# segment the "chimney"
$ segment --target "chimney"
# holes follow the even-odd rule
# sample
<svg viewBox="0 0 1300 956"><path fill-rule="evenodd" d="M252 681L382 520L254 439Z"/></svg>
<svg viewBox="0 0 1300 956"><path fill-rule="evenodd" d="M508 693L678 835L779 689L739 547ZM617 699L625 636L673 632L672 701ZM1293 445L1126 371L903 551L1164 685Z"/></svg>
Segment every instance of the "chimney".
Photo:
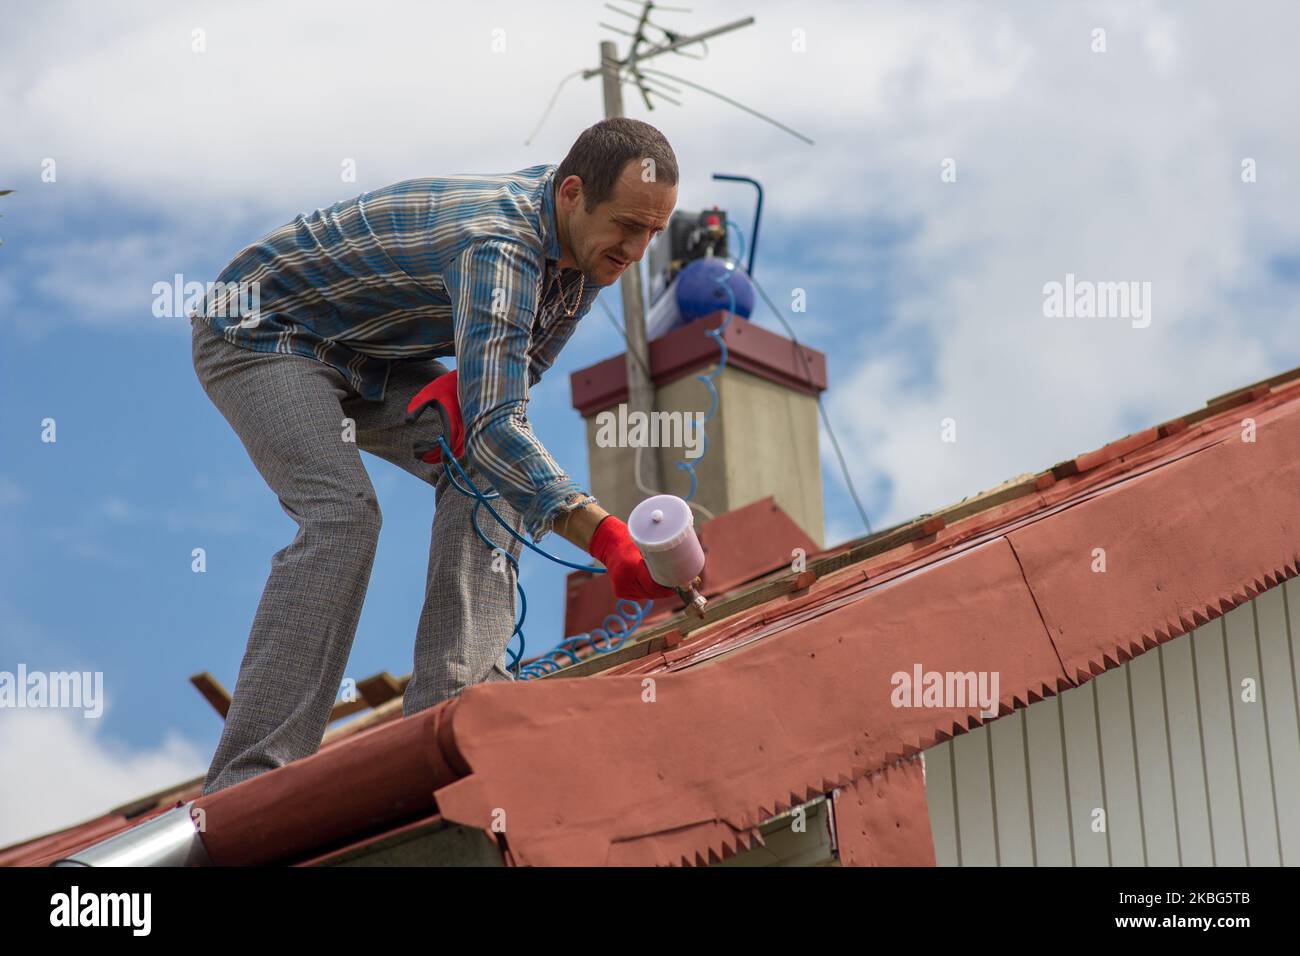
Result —
<svg viewBox="0 0 1300 956"><path fill-rule="evenodd" d="M734 315L720 334L728 347L725 365L711 380L717 391L717 408L702 428L707 439L702 456L687 457L701 441L690 432L697 415L707 415L713 400L709 389L697 376L715 373L723 356L718 341L707 333L722 326L728 314L720 310L649 341L649 365L657 396L655 423L644 422L644 440L660 447L642 447L641 455L659 455L666 488L652 490L687 497L691 487L690 471L677 467L684 460L693 464L697 482L692 501L718 516L769 496L820 547L825 547L817 397L827 387L825 355ZM651 493L637 488L634 469L637 436L627 409L626 356L620 354L571 374L572 403L586 421L591 492L606 510L626 520L632 509ZM643 462L643 476L652 473Z"/></svg>

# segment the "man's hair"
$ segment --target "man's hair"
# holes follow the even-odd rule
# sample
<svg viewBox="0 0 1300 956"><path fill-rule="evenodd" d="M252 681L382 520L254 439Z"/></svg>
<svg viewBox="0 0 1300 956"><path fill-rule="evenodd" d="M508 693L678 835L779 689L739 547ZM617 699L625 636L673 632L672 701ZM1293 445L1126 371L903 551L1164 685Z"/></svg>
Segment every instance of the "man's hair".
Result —
<svg viewBox="0 0 1300 956"><path fill-rule="evenodd" d="M579 175L583 184L584 205L588 214L611 197L616 183L628 161L653 160L655 181L668 185L677 185L679 173L675 154L663 134L653 126L635 119L616 117L603 120L586 129L577 139L555 173L554 184L556 188L570 175Z"/></svg>

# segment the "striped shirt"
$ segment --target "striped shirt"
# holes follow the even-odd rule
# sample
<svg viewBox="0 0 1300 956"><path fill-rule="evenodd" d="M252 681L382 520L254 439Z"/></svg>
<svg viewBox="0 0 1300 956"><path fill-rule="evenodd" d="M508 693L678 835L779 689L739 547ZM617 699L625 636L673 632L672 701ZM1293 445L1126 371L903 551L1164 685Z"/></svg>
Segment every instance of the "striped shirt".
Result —
<svg viewBox="0 0 1300 956"><path fill-rule="evenodd" d="M601 287L589 282L579 298L580 270L557 267L561 255L552 185L556 165L543 164L500 175L464 175L406 180L300 216L237 253L193 310L231 343L251 350L307 355L336 368L365 400L383 401L391 362L405 359L455 356L467 459L521 515L534 542L542 539L558 515L595 500L561 469L532 431L525 413L529 394L592 305Z"/></svg>

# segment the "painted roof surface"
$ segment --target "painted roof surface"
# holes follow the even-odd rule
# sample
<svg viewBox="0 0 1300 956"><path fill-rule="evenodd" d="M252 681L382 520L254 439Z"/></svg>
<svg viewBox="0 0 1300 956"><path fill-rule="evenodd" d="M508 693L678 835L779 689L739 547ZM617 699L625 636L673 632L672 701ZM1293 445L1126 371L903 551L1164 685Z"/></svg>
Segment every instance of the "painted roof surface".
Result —
<svg viewBox="0 0 1300 956"><path fill-rule="evenodd" d="M758 823L817 795L834 791L840 859L848 863L934 863L918 752L986 721L976 708L899 708L890 704L891 675L899 671L999 671L1000 715L1066 689L1207 622L1300 570L1300 369L1211 400L1206 407L880 533L809 556L803 571L775 565L766 573L719 571L705 621L674 614L649 622L618 652L595 655L543 681L473 686L458 698L402 720L399 698L330 733L319 753L198 801L208 818L204 842L214 862L224 865L318 861L358 842L434 817L487 830L511 864L700 864L722 859L761 842ZM41 866L198 795L198 779L85 823L0 851L0 864ZM739 567L720 543L709 562Z"/></svg>

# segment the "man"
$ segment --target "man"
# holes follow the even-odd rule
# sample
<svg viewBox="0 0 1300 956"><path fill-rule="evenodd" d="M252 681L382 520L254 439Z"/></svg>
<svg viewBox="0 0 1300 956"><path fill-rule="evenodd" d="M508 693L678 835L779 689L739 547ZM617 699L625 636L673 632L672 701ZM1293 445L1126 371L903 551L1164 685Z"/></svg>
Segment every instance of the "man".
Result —
<svg viewBox="0 0 1300 956"><path fill-rule="evenodd" d="M515 619L515 570L493 570L493 553L472 531L473 500L456 490L438 454L413 454L434 444L436 415L406 418L434 400L442 404L450 423L449 445L476 486L501 494L492 504L506 522L538 543L551 529L604 563L617 596L640 599L675 593L653 581L622 520L608 514L559 466L533 434L525 414L529 394L604 287L613 284L666 225L676 203L678 170L672 149L659 131L634 119L603 120L582 133L560 166L538 165L503 175L415 178L300 216L238 253L191 316L196 375L299 530L292 543L275 554L203 794L219 790L317 751L342 679L369 579L382 517L358 449L383 457L437 487L426 591L403 709L408 716L482 681L512 679L502 663ZM480 526L493 543L518 558L521 545L483 511ZM436 359L455 355L455 372Z"/></svg>

